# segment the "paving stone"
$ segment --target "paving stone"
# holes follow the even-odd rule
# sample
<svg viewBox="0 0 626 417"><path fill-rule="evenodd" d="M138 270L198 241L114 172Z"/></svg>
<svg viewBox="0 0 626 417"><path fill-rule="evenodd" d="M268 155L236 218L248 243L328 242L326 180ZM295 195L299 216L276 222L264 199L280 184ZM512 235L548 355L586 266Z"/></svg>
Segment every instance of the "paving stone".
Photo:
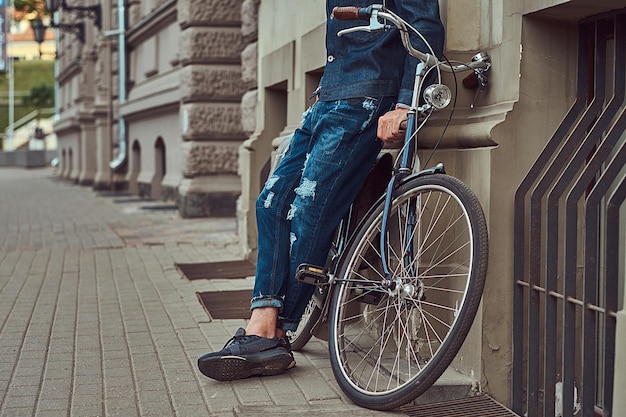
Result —
<svg viewBox="0 0 626 417"><path fill-rule="evenodd" d="M33 406L28 407L24 407L16 408L5 406L3 405L2 409L0 412L0 417L32 417L33 413Z"/></svg>
<svg viewBox="0 0 626 417"><path fill-rule="evenodd" d="M196 367L197 357L207 352L220 349L239 327L245 327L247 320L211 320L195 296L197 291L251 289L255 279L187 281L174 267L174 262L211 262L241 259L237 242L236 219L181 219L177 215L141 210L142 202L120 204L87 188L52 179L50 170L0 169L0 273L0 344L0 373L9 377L0 379L0 417L41 416L94 416L225 417L266 415L268 410L293 415L329 415L333 406L339 412L367 415L341 396L331 376L326 345L314 340L304 353L296 353L297 367L279 376L228 382L213 381L201 374Z"/></svg>

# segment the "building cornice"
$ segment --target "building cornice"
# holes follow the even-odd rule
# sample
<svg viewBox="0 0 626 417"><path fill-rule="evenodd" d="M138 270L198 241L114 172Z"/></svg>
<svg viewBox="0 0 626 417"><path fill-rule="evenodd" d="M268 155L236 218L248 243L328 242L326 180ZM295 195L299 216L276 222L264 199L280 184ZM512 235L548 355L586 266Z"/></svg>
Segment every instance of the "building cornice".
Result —
<svg viewBox="0 0 626 417"><path fill-rule="evenodd" d="M66 67L61 70L58 76L58 81L59 85L63 85L65 83L70 79L80 74L82 70L82 64L80 59L76 58L69 63Z"/></svg>
<svg viewBox="0 0 626 417"><path fill-rule="evenodd" d="M168 0L162 5L149 13L127 30L126 35L127 44L131 47L140 43L154 36L154 34L159 32L159 29L168 25L176 21L177 15L177 0Z"/></svg>

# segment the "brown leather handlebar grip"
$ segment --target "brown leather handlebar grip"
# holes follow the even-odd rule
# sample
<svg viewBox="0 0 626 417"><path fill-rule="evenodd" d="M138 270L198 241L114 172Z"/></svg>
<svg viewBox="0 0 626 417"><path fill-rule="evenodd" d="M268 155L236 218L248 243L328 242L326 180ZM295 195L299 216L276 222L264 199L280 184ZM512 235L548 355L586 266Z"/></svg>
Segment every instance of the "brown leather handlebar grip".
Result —
<svg viewBox="0 0 626 417"><path fill-rule="evenodd" d="M360 8L357 6L339 6L333 8L331 16L339 20L360 20L359 12Z"/></svg>

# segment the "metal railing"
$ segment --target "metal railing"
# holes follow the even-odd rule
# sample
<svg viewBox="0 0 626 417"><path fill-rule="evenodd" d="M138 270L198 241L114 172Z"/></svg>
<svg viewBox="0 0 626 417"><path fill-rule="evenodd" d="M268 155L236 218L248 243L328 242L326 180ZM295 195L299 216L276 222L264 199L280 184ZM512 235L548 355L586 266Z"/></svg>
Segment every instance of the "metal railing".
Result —
<svg viewBox="0 0 626 417"><path fill-rule="evenodd" d="M532 416L610 416L613 402L616 313L618 309L618 262L624 251L620 246L620 209L626 196L626 182L623 168L626 163L626 9L585 19L579 22L577 98L517 190L515 200L514 252L514 286L513 377L512 406L516 414Z"/></svg>

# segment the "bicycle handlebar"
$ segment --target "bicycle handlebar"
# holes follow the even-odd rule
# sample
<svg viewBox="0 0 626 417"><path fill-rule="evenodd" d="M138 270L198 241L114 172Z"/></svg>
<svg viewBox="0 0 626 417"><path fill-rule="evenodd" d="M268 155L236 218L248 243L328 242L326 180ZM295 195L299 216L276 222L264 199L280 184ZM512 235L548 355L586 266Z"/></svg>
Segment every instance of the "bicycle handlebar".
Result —
<svg viewBox="0 0 626 417"><path fill-rule="evenodd" d="M370 32L383 29L390 28L389 25L381 24L378 20L378 18L391 21L400 31L402 41L409 54L421 60L429 67L437 66L442 70L446 72L452 72L469 70L478 71L485 71L489 69L491 65L489 55L485 53L476 54L469 63L462 63L457 65L453 65L442 62L432 54L425 53L413 47L409 39L409 28L416 30L396 14L386 9L381 5L374 4L366 7L350 6L335 7L332 11L331 17L340 20L369 20L371 25L345 29L339 32L337 36L341 36L345 33L351 32L359 30Z"/></svg>
<svg viewBox="0 0 626 417"><path fill-rule="evenodd" d="M338 6L333 8L331 16L339 20L370 20L372 5L365 8L361 8L357 6Z"/></svg>

